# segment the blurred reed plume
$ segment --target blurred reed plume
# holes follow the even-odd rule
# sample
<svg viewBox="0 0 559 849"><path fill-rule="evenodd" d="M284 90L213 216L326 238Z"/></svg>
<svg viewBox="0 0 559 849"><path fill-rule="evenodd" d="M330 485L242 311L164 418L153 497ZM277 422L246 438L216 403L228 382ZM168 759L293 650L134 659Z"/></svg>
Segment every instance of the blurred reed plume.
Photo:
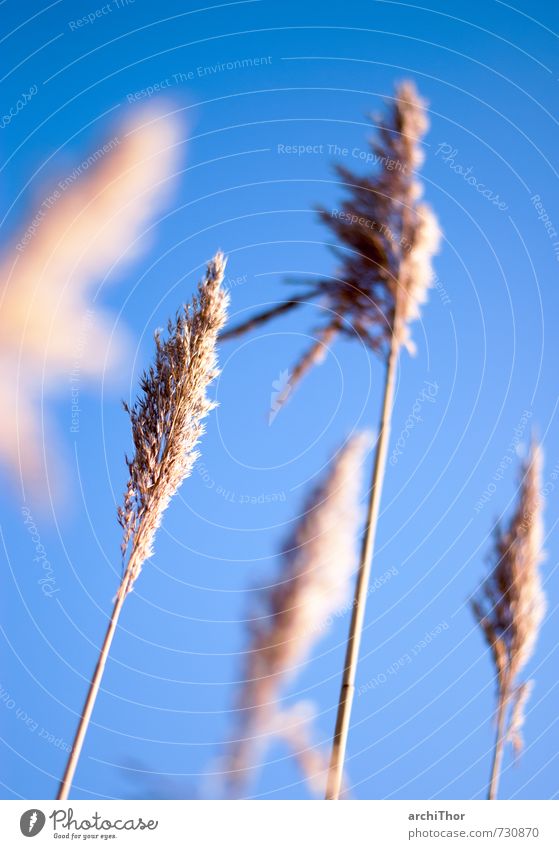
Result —
<svg viewBox="0 0 559 849"><path fill-rule="evenodd" d="M533 441L527 460L523 467L518 505L506 531L498 526L495 531L494 566L472 603L472 610L482 629L495 665L497 688L497 730L488 795L489 799L496 799L505 743L511 742L517 754L521 752L523 745L521 730L524 720L524 711L532 686L532 682L519 683L518 677L533 653L545 612L546 602L541 583L539 568L543 560L543 499L541 493L542 452L540 446Z"/></svg>
<svg viewBox="0 0 559 849"><path fill-rule="evenodd" d="M185 478L189 476L198 454L196 447L204 431L204 420L215 405L206 395L208 384L218 375L216 348L217 336L226 319L228 296L222 287L225 262L223 255L219 252L208 265L206 275L190 305L186 305L169 324L166 339L156 332L156 352L154 362L141 379L141 394L132 408L124 404L131 420L134 454L127 462L130 476L122 507L117 512L123 531L122 553L125 568L107 631L60 788L58 799L67 799L81 751L124 600L133 587L144 563L152 554L154 538L167 505Z"/></svg>
<svg viewBox="0 0 559 849"><path fill-rule="evenodd" d="M357 561L356 541L361 517L360 502L363 462L371 444L370 434L362 433L351 438L336 457L324 481L315 488L307 502L303 514L283 548L281 573L275 585L261 591L258 606L251 621L249 649L246 654L245 681L239 702L240 718L237 739L232 745L226 769L233 794L239 795L262 756L270 737L277 733L278 719L283 713L280 701L282 691L304 664L315 645L326 632L332 617L345 610Z"/></svg>
<svg viewBox="0 0 559 849"><path fill-rule="evenodd" d="M336 275L308 286L301 294L255 316L223 334L224 339L242 334L273 318L320 297L327 321L316 328L315 342L295 365L284 400L304 374L324 357L327 345L341 333L357 338L381 357L386 368L380 426L357 584L332 751L327 797L336 800L340 791L360 642L381 496L386 464L397 364L401 347L414 351L409 324L420 316L420 305L425 302L433 278L432 258L438 249L440 238L438 223L430 207L420 201L422 186L415 175L423 160L421 141L428 128L426 105L410 81L399 84L383 115L372 119L377 132L369 144L377 167L372 175L361 176L343 167L336 169L348 193L339 210L320 209L321 218L334 232L340 243L337 252L341 265Z"/></svg>
<svg viewBox="0 0 559 849"><path fill-rule="evenodd" d="M119 364L126 339L121 331L113 332L113 319L95 306L96 296L106 279L145 249L150 222L154 221L173 177L179 133L175 120L152 109L134 113L118 129L117 133L39 199L36 208L0 260L0 403L15 414L3 417L0 426L0 461L37 490L40 486L42 452L41 425L41 400L49 397L60 385L81 387L88 379L107 375ZM46 455L52 454L52 436L46 439Z"/></svg>
<svg viewBox="0 0 559 849"><path fill-rule="evenodd" d="M291 750L294 758L306 780L311 793L316 797L323 797L326 789L329 761L329 753L315 744L313 727L316 711L315 705L309 701L299 702L277 714L275 722L274 734L285 741ZM347 799L347 793L343 788L341 796Z"/></svg>

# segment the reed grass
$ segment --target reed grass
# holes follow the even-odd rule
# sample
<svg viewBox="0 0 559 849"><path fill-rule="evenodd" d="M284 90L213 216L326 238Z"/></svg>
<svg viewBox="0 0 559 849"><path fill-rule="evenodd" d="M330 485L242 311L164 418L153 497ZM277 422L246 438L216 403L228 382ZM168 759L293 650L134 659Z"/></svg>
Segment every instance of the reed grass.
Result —
<svg viewBox="0 0 559 849"><path fill-rule="evenodd" d="M334 232L340 244L337 252L341 265L335 277L317 281L298 296L254 316L224 334L223 338L230 338L246 332L275 317L319 298L326 304L327 322L315 329L317 338L310 350L304 353L295 366L290 388L323 357L325 345L341 334L356 336L383 360L385 375L379 432L352 615L332 749L327 798L337 800L340 792L358 659L386 462L394 398L396 372L400 351L403 346L414 353L409 324L418 318L433 278L432 259L438 248L441 233L431 208L420 201L422 187L415 174L423 161L421 141L428 128L426 105L410 81L399 84L383 115L371 117L377 132L369 144L377 167L372 175L359 175L344 167L338 167L337 171L348 193L339 210L320 209L321 218Z"/></svg>
<svg viewBox="0 0 559 849"><path fill-rule="evenodd" d="M252 316L221 334L224 340L243 335L274 318L318 300L325 307L322 312L328 315L326 322L314 328L316 340L294 365L292 385L323 357L322 347L342 334L359 338L370 348L386 359L393 335L413 353L414 346L409 333L409 324L418 317L432 279L431 259L438 247L440 233L435 216L428 205L420 202L422 187L415 174L424 160L420 141L428 128L425 103L418 95L413 84L407 80L398 86L385 115L370 117L378 136L369 142L379 171L370 176L359 175L340 165L336 170L349 195L338 210L318 209L322 220L339 238L339 247L335 250L341 263L337 274L306 286L300 294Z"/></svg>
<svg viewBox="0 0 559 849"><path fill-rule="evenodd" d="M228 296L222 287L225 259L219 252L208 265L204 281L199 286L198 295L169 322L165 339L158 331L155 337L156 351L153 365L144 373L140 383L141 393L133 406L125 405L131 422L134 453L127 461L129 480L122 507L118 508L118 518L123 530L122 551L124 570L113 610L60 787L58 799L67 799L81 753L115 632L125 599L132 590L144 564L152 555L155 535L167 506L182 483L190 474L198 455L197 446L204 431L204 420L216 404L207 397L208 384L218 375L216 348L217 336L226 319Z"/></svg>
<svg viewBox="0 0 559 849"><path fill-rule="evenodd" d="M327 631L331 617L345 609L357 563L356 544L362 512L359 506L364 458L371 444L371 435L364 433L353 436L336 456L326 477L309 496L301 516L281 551L281 572L275 585L260 592L257 607L251 620L249 649L246 654L244 682L239 701L240 720L236 742L232 743L227 769L232 792L237 796L244 789L268 741L282 721L283 709L279 701L283 690L302 668L315 645Z"/></svg>
<svg viewBox="0 0 559 849"><path fill-rule="evenodd" d="M0 258L0 405L16 412L0 419L0 461L23 478L35 495L45 489L42 440L39 428L44 419L40 404L77 373L80 382L111 375L122 363L127 345L124 331L113 328L113 320L94 300L99 286L144 250L149 238L150 223L154 220L174 179L179 128L174 119L150 108L135 112L117 126L115 134L54 186L46 189L12 243L4 249ZM53 462L51 474L55 475L62 464ZM55 452L49 439L50 455Z"/></svg>
<svg viewBox="0 0 559 849"><path fill-rule="evenodd" d="M496 734L487 799L496 799L506 742L511 742L517 755L523 750L522 730L525 718L525 708L534 682L518 682L519 676L533 654L546 609L546 601L541 582L540 566L543 561L543 499L541 492L542 449L534 441L522 470L518 505L507 528L496 527L493 556L494 566L471 604L491 653L496 675L497 693Z"/></svg>

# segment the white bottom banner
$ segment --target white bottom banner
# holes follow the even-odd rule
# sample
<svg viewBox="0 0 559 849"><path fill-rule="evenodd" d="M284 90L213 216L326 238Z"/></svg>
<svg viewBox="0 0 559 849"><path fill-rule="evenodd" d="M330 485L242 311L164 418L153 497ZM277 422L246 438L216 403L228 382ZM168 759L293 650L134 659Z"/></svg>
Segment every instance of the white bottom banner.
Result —
<svg viewBox="0 0 559 849"><path fill-rule="evenodd" d="M339 849L346 846L386 849L453 847L532 847L536 849L557 849L559 845L559 802L542 801L450 802L397 801L298 802L286 801L125 801L78 801L66 803L38 801L0 801L1 846L8 849L29 844L29 838L34 838L36 847L48 845L75 845L129 847L135 846L216 848L241 846L245 849L296 849L311 847Z"/></svg>

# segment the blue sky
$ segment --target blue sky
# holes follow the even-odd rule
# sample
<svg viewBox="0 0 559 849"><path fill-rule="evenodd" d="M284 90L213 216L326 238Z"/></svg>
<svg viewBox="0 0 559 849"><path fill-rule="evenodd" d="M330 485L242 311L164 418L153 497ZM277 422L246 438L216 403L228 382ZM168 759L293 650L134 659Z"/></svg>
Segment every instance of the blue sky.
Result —
<svg viewBox="0 0 559 849"><path fill-rule="evenodd" d="M53 798L118 582L120 532L114 513L127 479L123 454L130 446L129 426L119 400L134 393L139 371L151 360L151 334L193 291L203 265L219 246L228 254L233 318L286 295L285 277L334 270L330 235L317 220L314 205L340 203L333 164L358 168L370 129L364 115L377 109L399 79L412 77L430 104L431 128L425 142L424 188L445 232L435 269L439 282L414 329L419 354L401 357L392 437L395 442L427 380L438 386L434 403L422 406L422 423L411 431L402 456L387 471L374 572L392 576L369 600L358 685L368 683L398 663L399 671L356 698L348 754L348 779L355 798L483 798L489 766L494 698L492 665L466 601L484 574L494 521L514 504L518 459L494 479L519 430L521 457L533 427L543 442L548 484L559 461L557 370L558 259L536 203L559 225L557 193L557 10L524 2L440 3L356 2L352 4L241 2L204 7L187 3L72 4L64 0L32 9L7 0L1 6L3 99L9 105L36 84L38 94L0 134L0 207L3 245L25 223L34 199L99 145L139 91L165 82L164 103L183 121L184 144L174 193L140 262L117 271L97 294L91 309L107 309L132 340L132 355L111 383L83 385L79 434L71 434L69 382L63 380L45 412L58 427L65 488L31 509L60 591L49 599L40 590L32 543L22 517L22 488L6 474L0 502L3 580L0 655L0 778L5 798ZM203 795L233 727L251 594L278 574L277 551L310 486L351 431L376 425L383 369L357 343L339 342L269 426L271 387L306 344L317 316L309 309L221 347L222 374L214 389L220 405L208 424L199 464L168 511L152 560L128 599L75 783L74 795L83 798ZM518 766L507 755L501 787L503 798L550 798L558 792L557 667L559 489L550 488L546 507L547 559L543 569L549 609L529 673L536 681L525 729L526 749ZM288 693L288 703L309 698L318 705L317 740L327 746L333 727L348 618L340 616ZM252 792L262 798L308 798L308 791L285 747L273 745ZM409 663L400 662L429 632L439 632ZM282 152L284 145L311 146L315 152L299 155ZM464 170L490 191L486 198L463 175ZM77 19L102 9L94 21L78 26ZM248 59L243 69L227 70L222 64ZM496 484L488 502L475 507L490 484Z"/></svg>

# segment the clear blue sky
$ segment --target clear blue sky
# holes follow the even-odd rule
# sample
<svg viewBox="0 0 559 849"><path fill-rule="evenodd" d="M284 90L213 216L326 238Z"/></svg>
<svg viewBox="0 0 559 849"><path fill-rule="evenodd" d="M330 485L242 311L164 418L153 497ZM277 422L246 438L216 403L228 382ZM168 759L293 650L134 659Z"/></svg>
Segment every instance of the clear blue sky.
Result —
<svg viewBox="0 0 559 849"><path fill-rule="evenodd" d="M44 507L31 506L60 591L50 600L40 590L33 548L21 515L22 493L6 476L1 495L2 565L0 668L0 778L5 798L53 798L66 756L47 736L70 743L118 581L120 535L114 512L126 480L123 452L130 447L128 422L120 406L151 357L151 332L193 292L200 267L219 246L229 255L233 316L286 295L285 275L334 270L328 235L312 211L316 203L335 206L341 197L331 167L337 161L359 166L351 151L366 148L365 114L378 108L397 80L411 75L430 103L431 128L426 140L425 195L437 212L446 236L435 269L446 296L434 290L414 331L419 355L401 358L393 431L396 440L426 380L439 385L435 403L426 405L400 459L387 474L374 570L394 576L370 598L358 682L363 685L399 662L433 628L442 633L385 682L356 698L348 761L349 783L356 798L482 798L493 737L494 682L491 662L466 602L484 574L493 521L510 509L516 490L516 461L497 482L491 500L476 512L476 505L510 446L525 409L544 444L547 481L559 460L557 405L559 264L532 198L536 193L559 229L557 179L557 10L550 4L487 2L358 2L339 4L254 1L221 4L133 2L24 4L6 0L0 6L3 103L10 104L36 83L39 92L14 122L0 130L0 207L3 244L20 225L47 180L83 160L127 107L127 95L171 78L165 97L182 115L185 143L177 188L146 255L103 288L97 303L112 311L137 343L136 356L109 387L83 387L80 434L69 433L69 385L63 381L48 414L58 423L68 491ZM273 381L292 364L313 326L313 311L277 320L266 332L222 346L218 412L211 417L199 466L169 510L152 560L128 600L75 782L74 795L85 798L202 795L232 727L252 589L274 580L279 564L275 554L309 486L350 431L376 423L382 369L357 344L339 343L269 427L267 418ZM502 797L549 798L559 791L557 710L558 488L547 497L545 581L550 608L529 671L536 681L525 729L526 749L518 766L506 756ZM310 698L318 704L317 738L326 744L332 733L348 617L340 617L288 694L288 702ZM285 747L272 747L253 792L265 798L308 798L308 792ZM200 72L196 69L259 56L268 60L244 69ZM452 160L498 196L501 209L452 168ZM299 156L277 152L284 144L323 146L318 152ZM97 20L77 28L69 23L102 7ZM269 503L243 503L242 496L275 495ZM346 157L328 155L328 144L350 149Z"/></svg>

